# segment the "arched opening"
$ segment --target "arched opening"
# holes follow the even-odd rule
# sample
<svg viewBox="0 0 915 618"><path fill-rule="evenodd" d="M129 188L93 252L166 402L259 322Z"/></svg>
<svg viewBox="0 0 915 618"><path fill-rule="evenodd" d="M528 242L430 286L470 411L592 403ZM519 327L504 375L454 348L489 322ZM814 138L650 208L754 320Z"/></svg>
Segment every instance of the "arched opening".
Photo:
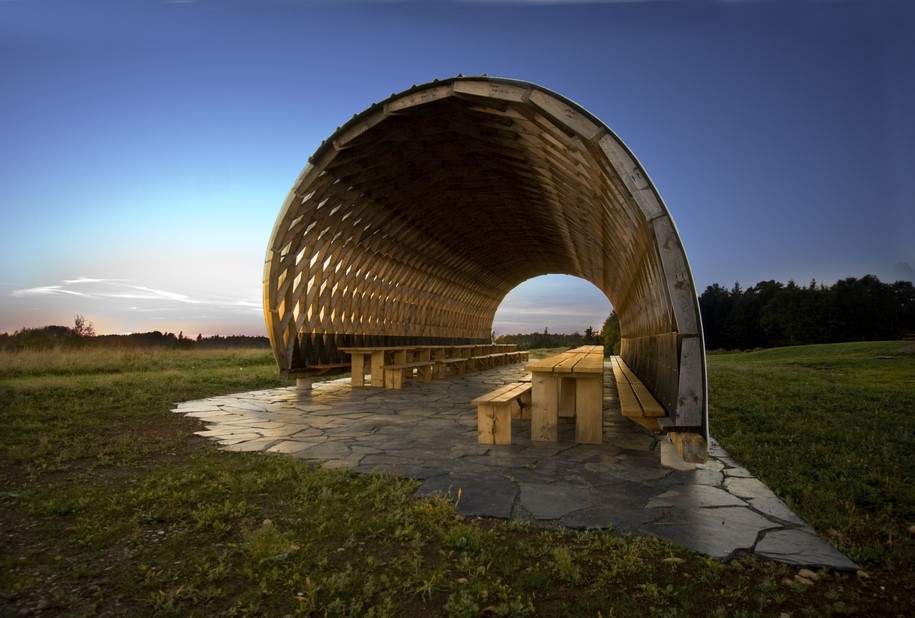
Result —
<svg viewBox="0 0 915 618"><path fill-rule="evenodd" d="M603 292L621 316L621 356L666 410L665 428L707 434L707 395L704 347L695 286L679 236L661 197L633 154L607 126L574 102L529 82L483 77L458 77L411 88L358 113L320 146L294 184L281 209L268 246L264 274L264 307L267 329L280 370L301 373L346 359L338 348L355 345L480 343L490 341L495 314L506 295L522 282L547 273L564 273L590 282Z"/></svg>
<svg viewBox="0 0 915 618"><path fill-rule="evenodd" d="M528 280L513 288L501 302L494 318L493 329L495 336L544 332L545 328L551 333L571 334L577 332L583 335L589 327L597 334L613 308L603 292L591 283L570 275L542 275Z"/></svg>

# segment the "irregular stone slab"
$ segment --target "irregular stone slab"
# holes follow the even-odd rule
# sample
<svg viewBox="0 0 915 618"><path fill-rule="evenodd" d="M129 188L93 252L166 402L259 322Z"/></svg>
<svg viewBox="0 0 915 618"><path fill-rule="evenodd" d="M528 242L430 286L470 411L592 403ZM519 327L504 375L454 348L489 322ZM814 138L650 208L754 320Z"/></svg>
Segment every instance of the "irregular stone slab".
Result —
<svg viewBox="0 0 915 618"><path fill-rule="evenodd" d="M724 483L725 489L730 493L743 499L769 498L776 497L769 488L756 478L734 477L728 477Z"/></svg>
<svg viewBox="0 0 915 618"><path fill-rule="evenodd" d="M279 441L273 438L262 438L223 446L224 450L234 452L248 452L263 451L268 449Z"/></svg>
<svg viewBox="0 0 915 618"><path fill-rule="evenodd" d="M782 562L805 566L822 566L845 571L857 571L860 567L820 537L809 527L798 529L774 530L766 533L755 547L755 554Z"/></svg>
<svg viewBox="0 0 915 618"><path fill-rule="evenodd" d="M777 526L748 508L736 507L711 508L674 508L654 522L641 526L641 530L668 540L674 543L719 559L728 559L738 552L749 552L753 547L760 532Z"/></svg>
<svg viewBox="0 0 915 618"><path fill-rule="evenodd" d="M664 493L650 500L646 508L677 507L689 507L700 508L730 506L748 506L745 502L719 488L702 485L682 485L671 489Z"/></svg>
<svg viewBox="0 0 915 618"><path fill-rule="evenodd" d="M621 531L634 530L661 517L661 511L642 509L616 505L606 505L602 506L590 507L569 513L562 517L558 522L564 526L579 529L609 529Z"/></svg>
<svg viewBox="0 0 915 618"><path fill-rule="evenodd" d="M793 525L806 525L804 521L795 514L778 498L774 494L770 497L753 499L749 501L750 506L764 515Z"/></svg>
<svg viewBox="0 0 915 618"><path fill-rule="evenodd" d="M297 453L297 456L310 459L340 459L350 456L352 452L347 444L328 440L319 444L313 445Z"/></svg>
<svg viewBox="0 0 915 618"><path fill-rule="evenodd" d="M508 519L511 515L513 504L518 493L518 487L512 482L502 479L492 479L457 476L453 475L442 475L427 479L414 496L419 497L434 495L443 495L457 501L459 489L461 494L456 506L458 513L469 516L484 516Z"/></svg>
<svg viewBox="0 0 915 618"><path fill-rule="evenodd" d="M666 478L660 481L667 485L678 485L693 484L706 485L716 487L722 485L724 479L723 472L714 470L698 469L688 471L674 471Z"/></svg>
<svg viewBox="0 0 915 618"><path fill-rule="evenodd" d="M634 433L627 433L625 434L619 434L605 435L604 440L608 443L621 449L639 451L648 451L656 448L658 441L654 436L648 434Z"/></svg>
<svg viewBox="0 0 915 618"><path fill-rule="evenodd" d="M274 445L267 450L270 452L288 454L297 454L302 451L314 446L314 443L303 442L287 440Z"/></svg>
<svg viewBox="0 0 915 618"><path fill-rule="evenodd" d="M586 464L585 468L590 471L599 474L605 475L609 481L624 480L638 482L657 481L669 475L672 471L655 467L645 467L639 466L626 462L621 462L613 465L601 464Z"/></svg>
<svg viewBox="0 0 915 618"><path fill-rule="evenodd" d="M753 473L746 469L739 466L735 467L729 468L724 468L724 475L728 477L734 478L738 478L749 479L753 478Z"/></svg>
<svg viewBox="0 0 915 618"><path fill-rule="evenodd" d="M559 519L567 514L590 506L590 492L585 489L572 487L556 484L549 485L545 484L519 483L520 491L520 502L523 507L528 510L535 519Z"/></svg>

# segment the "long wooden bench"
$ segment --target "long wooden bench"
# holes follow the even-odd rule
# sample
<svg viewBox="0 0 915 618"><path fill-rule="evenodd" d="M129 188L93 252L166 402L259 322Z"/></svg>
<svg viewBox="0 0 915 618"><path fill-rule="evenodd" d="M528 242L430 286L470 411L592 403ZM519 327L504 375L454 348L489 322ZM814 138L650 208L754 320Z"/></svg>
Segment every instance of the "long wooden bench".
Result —
<svg viewBox="0 0 915 618"><path fill-rule="evenodd" d="M660 433L661 428L657 419L667 416L666 412L644 385L619 356L611 356L611 363L617 387L622 415L652 431Z"/></svg>
<svg viewBox="0 0 915 618"><path fill-rule="evenodd" d="M666 412L644 385L634 374L619 356L612 356L611 361L618 389L622 415L658 434L664 431L658 419L668 416ZM668 438L684 461L692 463L704 463L707 459L708 448L704 437L697 433L672 431L667 433Z"/></svg>
<svg viewBox="0 0 915 618"><path fill-rule="evenodd" d="M407 363L384 365L384 384L386 388L393 389L401 389L409 371L411 377L415 368L418 377L424 382L431 382L436 362L437 361L427 360Z"/></svg>
<svg viewBox="0 0 915 618"><path fill-rule="evenodd" d="M511 444L511 418L530 419L531 395L532 384L528 382L518 382L504 385L480 397L474 399L471 403L477 406L478 422L478 442L485 444Z"/></svg>
<svg viewBox="0 0 915 618"><path fill-rule="evenodd" d="M449 369L453 374L460 375L466 372L469 359L465 358L447 358L443 359L435 359L434 377L437 379L441 379L445 378Z"/></svg>

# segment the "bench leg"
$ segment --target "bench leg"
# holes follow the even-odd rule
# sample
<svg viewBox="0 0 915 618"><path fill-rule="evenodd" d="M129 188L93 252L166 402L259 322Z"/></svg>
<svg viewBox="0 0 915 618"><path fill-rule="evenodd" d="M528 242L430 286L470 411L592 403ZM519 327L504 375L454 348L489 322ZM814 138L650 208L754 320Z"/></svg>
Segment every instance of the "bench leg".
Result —
<svg viewBox="0 0 915 618"><path fill-rule="evenodd" d="M478 404L478 442L484 444L493 444L504 445L511 444L511 406L513 402L499 404L483 403Z"/></svg>
<svg viewBox="0 0 915 618"><path fill-rule="evenodd" d="M516 400L516 404L512 409L512 418L516 418L524 420L531 420L531 392L529 389Z"/></svg>
<svg viewBox="0 0 915 618"><path fill-rule="evenodd" d="M371 355L371 386L376 387L385 387L385 373L382 366L385 364L385 355L384 351L374 351Z"/></svg>
<svg viewBox="0 0 915 618"><path fill-rule="evenodd" d="M351 356L351 386L363 387L365 383L364 378L365 360L362 354L354 353Z"/></svg>
<svg viewBox="0 0 915 618"><path fill-rule="evenodd" d="M389 389L401 389L403 384L404 376L404 369L384 369L384 386Z"/></svg>
<svg viewBox="0 0 915 618"><path fill-rule="evenodd" d="M417 367L417 372L423 383L428 383L432 381L433 377L433 373L435 365L430 364L429 366L421 367Z"/></svg>

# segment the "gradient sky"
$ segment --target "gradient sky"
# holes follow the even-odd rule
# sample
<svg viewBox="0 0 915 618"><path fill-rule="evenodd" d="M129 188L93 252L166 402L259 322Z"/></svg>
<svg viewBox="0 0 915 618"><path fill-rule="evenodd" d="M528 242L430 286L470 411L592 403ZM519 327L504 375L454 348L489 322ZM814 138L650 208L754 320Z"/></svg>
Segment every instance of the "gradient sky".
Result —
<svg viewBox="0 0 915 618"><path fill-rule="evenodd" d="M72 325L75 314L83 314L102 333L165 331L187 334L266 334L261 307L262 266L269 235L288 190L318 145L353 115L398 91L442 77L479 74L532 81L572 99L601 119L631 148L652 178L679 229L699 292L712 283L751 285L761 280L833 283L840 278L874 273L884 281L913 280L915 242L915 1L891 0L422 1L194 0L0 0L0 333L49 324ZM611 305L592 284L570 277L551 276L529 281L508 295L496 317L496 332L569 332L601 327Z"/></svg>

